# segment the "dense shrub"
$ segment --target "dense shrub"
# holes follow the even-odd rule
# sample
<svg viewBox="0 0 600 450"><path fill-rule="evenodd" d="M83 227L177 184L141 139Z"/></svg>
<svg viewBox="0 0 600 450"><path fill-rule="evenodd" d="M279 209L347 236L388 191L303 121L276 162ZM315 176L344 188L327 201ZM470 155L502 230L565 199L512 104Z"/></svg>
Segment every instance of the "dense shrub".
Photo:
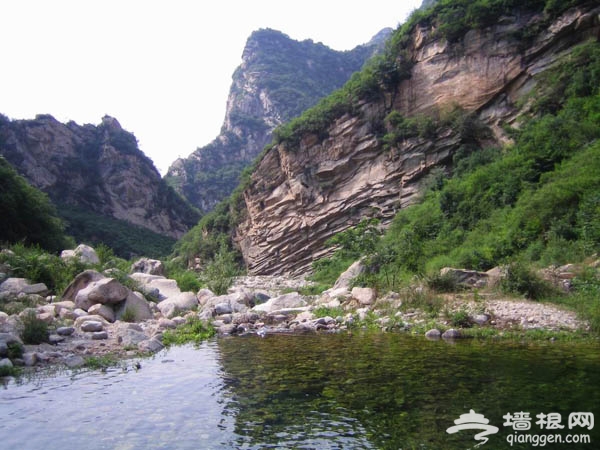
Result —
<svg viewBox="0 0 600 450"><path fill-rule="evenodd" d="M48 341L48 324L42 320L38 319L34 311L31 311L22 318L22 323L21 338L25 344L40 344Z"/></svg>
<svg viewBox="0 0 600 450"><path fill-rule="evenodd" d="M0 157L0 242L7 242L11 243L22 242L38 245L50 251L57 251L67 247L72 242L65 236L63 223L57 216L57 212L46 195L28 184L26 180L13 169L4 158Z"/></svg>

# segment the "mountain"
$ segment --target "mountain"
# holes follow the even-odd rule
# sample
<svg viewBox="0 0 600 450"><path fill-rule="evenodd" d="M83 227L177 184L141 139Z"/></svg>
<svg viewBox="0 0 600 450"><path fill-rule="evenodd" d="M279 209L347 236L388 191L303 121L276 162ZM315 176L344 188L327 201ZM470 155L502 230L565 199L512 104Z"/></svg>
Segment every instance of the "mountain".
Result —
<svg viewBox="0 0 600 450"><path fill-rule="evenodd" d="M596 72L586 69L583 45L597 46L600 33L600 9L596 2L572 1L561 4L550 2L456 1L440 2L426 11L418 11L391 37L385 56L372 63L337 92L274 132L274 141L255 164L253 173L244 181L239 194L229 202L229 213L234 220L234 235L250 274L302 273L309 270L312 262L333 251L324 244L328 239L368 218L377 218L387 227L399 212L421 200L426 186L447 178L460 154L486 155L485 149L502 147L515 141L519 129L524 127L540 113L533 107L544 97L545 105L536 107L550 116L545 120L556 124L543 129L549 142L534 134L524 146L534 155L526 163L530 170L513 180L508 175L524 170L518 165L499 170L514 186L503 186L497 204L512 208L522 189L551 178L545 175L570 154L570 145L564 136L552 134L566 118L556 118L567 95L588 95L598 89L584 82ZM439 200L442 220L445 214L474 214L475 218L488 214L470 205L477 212L460 211L461 199L477 196L477 185L486 186L484 178L471 182L465 193L447 192ZM585 86L566 91L565 75L554 68L582 67L581 72L572 74L574 86ZM572 128L570 134L589 133L580 142L598 135L598 126ZM406 238L405 252L418 237ZM435 222L420 225L424 234ZM590 107L578 107L572 113L590 111ZM545 89L555 90L550 95L541 95ZM457 225L457 236L465 228ZM534 226L524 222L520 229Z"/></svg>
<svg viewBox="0 0 600 450"><path fill-rule="evenodd" d="M385 29L378 33L368 44L359 46L350 51L335 51L322 44L307 40L300 42L291 39L281 32L269 29L262 29L253 33L248 39L242 57L242 63L235 71L227 103L225 119L219 136L207 146L198 149L186 158L176 160L169 169L164 179L194 205L204 211L210 210L221 200L231 193L238 183L240 173L261 151L271 140L274 128L296 116L313 105L320 99L343 85L375 52L379 51L392 30Z"/></svg>
<svg viewBox="0 0 600 450"><path fill-rule="evenodd" d="M12 120L0 115L0 154L23 176L35 187L48 194L53 203L57 205L59 214L68 213L68 220L81 220L81 214L91 214L93 218L90 222L106 219L114 220L143 228L159 235L177 238L184 234L198 219L198 214L165 183L149 158L138 148L135 136L123 129L115 118L105 116L98 126L87 124L82 126L72 122L65 124L59 122L50 115L39 115L33 120ZM93 235L77 228L78 238L94 239Z"/></svg>

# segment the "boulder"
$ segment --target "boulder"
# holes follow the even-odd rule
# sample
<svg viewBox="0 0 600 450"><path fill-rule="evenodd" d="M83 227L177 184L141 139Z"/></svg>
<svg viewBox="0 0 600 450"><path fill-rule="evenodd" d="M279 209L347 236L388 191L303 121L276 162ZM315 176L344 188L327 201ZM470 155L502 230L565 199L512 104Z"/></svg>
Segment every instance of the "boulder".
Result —
<svg viewBox="0 0 600 450"><path fill-rule="evenodd" d="M7 278L0 286L0 294L16 296L20 294L33 295L40 295L45 296L49 291L45 284L43 283L30 284L29 281L24 278Z"/></svg>
<svg viewBox="0 0 600 450"><path fill-rule="evenodd" d="M1 334L0 332L0 342L4 342L7 346L14 343L17 344L21 344L22 346L22 342L20 338L14 334L2 332Z"/></svg>
<svg viewBox="0 0 600 450"><path fill-rule="evenodd" d="M26 285L22 291L22 293L29 295L36 295L45 296L49 293L49 289L47 287L44 283L36 283L34 284Z"/></svg>
<svg viewBox="0 0 600 450"><path fill-rule="evenodd" d="M198 302L195 294L191 292L185 292L169 298L157 304L158 309L159 309L164 317L171 318L178 314L180 312L190 310L198 305Z"/></svg>
<svg viewBox="0 0 600 450"><path fill-rule="evenodd" d="M200 289L197 294L197 296L198 302L200 306L204 306L208 301L216 296L211 290L204 288L206 289Z"/></svg>
<svg viewBox="0 0 600 450"><path fill-rule="evenodd" d="M133 263L131 269L131 273L144 273L146 274L163 276L165 275L164 271L164 267L163 263L159 260L152 259L146 258L140 258L139 260Z"/></svg>
<svg viewBox="0 0 600 450"><path fill-rule="evenodd" d="M107 331L99 331L97 332L93 332L91 335L91 339L94 340L104 340L108 339L108 335Z"/></svg>
<svg viewBox="0 0 600 450"><path fill-rule="evenodd" d="M84 322L89 321L95 321L99 322L104 325L108 325L109 323L103 317L96 315L85 315L77 318L74 323L74 327L77 328L81 328L81 326Z"/></svg>
<svg viewBox="0 0 600 450"><path fill-rule="evenodd" d="M122 345L126 347L136 347L141 342L149 338L143 332L133 329L119 329L117 333L117 341Z"/></svg>
<svg viewBox="0 0 600 450"><path fill-rule="evenodd" d="M91 306L98 303L103 304L115 304L121 302L126 299L130 291L117 280L112 278L104 278L97 281L92 282L87 286L79 291L75 298L75 303L76 307L88 311Z"/></svg>
<svg viewBox="0 0 600 450"><path fill-rule="evenodd" d="M306 306L306 302L303 297L296 292L292 292L294 293L285 294L278 297L272 298L261 304L254 307L252 310L258 312L262 312L271 313L274 311L289 309L301 308Z"/></svg>
<svg viewBox="0 0 600 450"><path fill-rule="evenodd" d="M351 292L353 298L357 300L361 306L365 306L370 305L374 302L376 298L376 294L374 289L370 288L366 288L354 287Z"/></svg>
<svg viewBox="0 0 600 450"><path fill-rule="evenodd" d="M45 312L43 312L36 315L37 319L47 324L51 324L54 320L54 314Z"/></svg>
<svg viewBox="0 0 600 450"><path fill-rule="evenodd" d="M441 336L441 332L437 329L430 329L425 333L425 337L432 340L439 339Z"/></svg>
<svg viewBox="0 0 600 450"><path fill-rule="evenodd" d="M88 313L98 315L106 319L108 322L113 323L115 320L115 314L114 310L110 306L103 304L98 303L93 305L88 309Z"/></svg>
<svg viewBox="0 0 600 450"><path fill-rule="evenodd" d="M123 316L135 322L139 322L152 319L153 315L152 311L148 302L140 292L130 292L126 299L115 307L116 318L119 320L123 320Z"/></svg>
<svg viewBox="0 0 600 450"><path fill-rule="evenodd" d="M230 304L225 302L224 303L220 303L216 305L215 306L215 314L217 315L230 314L234 311L233 310Z"/></svg>
<svg viewBox="0 0 600 450"><path fill-rule="evenodd" d="M88 321L84 321L81 325L81 330L85 332L98 332L103 330L103 326L102 322L90 320L86 320Z"/></svg>
<svg viewBox="0 0 600 450"><path fill-rule="evenodd" d="M13 366L13 364L10 359L6 358L2 359L0 359L0 368L5 368L3 367L12 368Z"/></svg>
<svg viewBox="0 0 600 450"><path fill-rule="evenodd" d="M163 300L177 295L181 293L176 281L171 279L168 279L163 276L154 275L142 273L134 273L129 276L138 283L141 291L146 294L151 295L156 295L156 292L159 300Z"/></svg>
<svg viewBox="0 0 600 450"><path fill-rule="evenodd" d="M56 333L61 336L69 336L73 334L75 330L75 328L73 327L59 327L58 329L57 327Z"/></svg>
<svg viewBox="0 0 600 450"><path fill-rule="evenodd" d="M471 317L472 322L476 324L481 326L486 324L490 319L490 316L486 314L477 314Z"/></svg>
<svg viewBox="0 0 600 450"><path fill-rule="evenodd" d="M64 358L63 361L67 367L71 368L75 368L83 366L85 363L85 361L83 357L79 355L71 355Z"/></svg>
<svg viewBox="0 0 600 450"><path fill-rule="evenodd" d="M163 349L164 345L156 338L149 339L139 342L137 346L139 351L149 353L155 353Z"/></svg>
<svg viewBox="0 0 600 450"><path fill-rule="evenodd" d="M24 362L25 366L30 367L34 366L37 362L37 354L34 352L26 352L28 353L24 353L22 358Z"/></svg>
<svg viewBox="0 0 600 450"><path fill-rule="evenodd" d="M444 339L451 339L449 340L461 338L461 332L455 329L448 329L443 333L441 337Z"/></svg>
<svg viewBox="0 0 600 450"><path fill-rule="evenodd" d="M355 278L363 272L364 272L365 268L360 260L355 262L345 271L339 276L334 285L332 289L342 289L350 290L351 284L354 278Z"/></svg>
<svg viewBox="0 0 600 450"><path fill-rule="evenodd" d="M75 277L67 287L64 291L61 297L63 301L70 301L74 302L77 295L80 290L85 288L91 283L105 278L102 274L96 271L92 270L86 270Z"/></svg>
<svg viewBox="0 0 600 450"><path fill-rule="evenodd" d="M80 262L87 264L99 264L100 260L97 254L93 248L84 244L80 244L73 250L63 250L60 256L62 259L67 260L73 258L79 258Z"/></svg>

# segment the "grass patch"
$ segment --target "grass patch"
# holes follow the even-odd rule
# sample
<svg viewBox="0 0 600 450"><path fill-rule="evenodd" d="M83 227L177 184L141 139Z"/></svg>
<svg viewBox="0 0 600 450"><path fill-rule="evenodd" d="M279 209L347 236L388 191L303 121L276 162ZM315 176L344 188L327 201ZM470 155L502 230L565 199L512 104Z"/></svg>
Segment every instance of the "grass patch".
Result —
<svg viewBox="0 0 600 450"><path fill-rule="evenodd" d="M329 307L324 305L318 307L312 311L316 318L329 317L335 318L340 316L343 317L345 313L342 307Z"/></svg>
<svg viewBox="0 0 600 450"><path fill-rule="evenodd" d="M111 355L104 355L100 356L92 356L85 358L85 362L83 367L87 368L91 370L104 370L108 368L117 366L119 364L119 360L115 357Z"/></svg>
<svg viewBox="0 0 600 450"><path fill-rule="evenodd" d="M25 344L30 344L37 345L48 341L48 324L42 320L38 319L34 311L31 311L22 318L23 327L21 331L21 338Z"/></svg>
<svg viewBox="0 0 600 450"><path fill-rule="evenodd" d="M13 376L14 377L18 376L21 372L20 368L12 366L10 367L6 366L2 366L1 368L0 366L0 378Z"/></svg>
<svg viewBox="0 0 600 450"><path fill-rule="evenodd" d="M135 312L132 308L127 307L123 313L123 314L120 320L131 323L135 322L136 316L135 317Z"/></svg>
<svg viewBox="0 0 600 450"><path fill-rule="evenodd" d="M166 330L163 334L162 342L165 346L178 345L189 343L199 344L204 340L214 336L216 332L214 328L196 317L190 317L186 323L173 330Z"/></svg>
<svg viewBox="0 0 600 450"><path fill-rule="evenodd" d="M454 312L449 315L448 319L450 323L453 327L467 328L471 328L472 324L470 318L469 312L464 309L459 310Z"/></svg>
<svg viewBox="0 0 600 450"><path fill-rule="evenodd" d="M325 290L329 289L330 285L325 284L321 283L311 285L302 287L303 288L298 289L298 293L301 295L306 296L321 295Z"/></svg>
<svg viewBox="0 0 600 450"><path fill-rule="evenodd" d="M556 295L547 299L549 301L569 308L575 311L581 319L585 320L589 323L591 331L600 335L600 275L597 268L586 268L582 273L572 280L572 292L568 295Z"/></svg>

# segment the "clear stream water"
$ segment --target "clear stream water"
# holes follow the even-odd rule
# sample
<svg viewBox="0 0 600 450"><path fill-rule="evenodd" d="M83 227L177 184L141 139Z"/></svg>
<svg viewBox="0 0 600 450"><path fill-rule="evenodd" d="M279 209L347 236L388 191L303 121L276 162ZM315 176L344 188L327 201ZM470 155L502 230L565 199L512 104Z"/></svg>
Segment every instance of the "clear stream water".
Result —
<svg viewBox="0 0 600 450"><path fill-rule="evenodd" d="M537 414L561 413L562 439L569 434L589 435L591 443L546 444L545 449L600 449L600 426L567 428L569 413L590 411L600 421L600 346L596 343L522 343L472 340L450 343L397 334L340 334L297 336L270 335L263 339L255 336L213 339L198 347L186 346L172 348L142 361L140 370L133 369L133 361L105 372L62 372L18 381L12 380L0 387L0 449L87 449L469 449L478 443L473 436L481 431L465 430L450 435L446 431L458 418L472 409L500 429L480 449L537 448L532 443L518 444L516 435L553 435L557 432L539 428ZM504 424L503 414L527 411L532 419L530 431L517 431Z"/></svg>

